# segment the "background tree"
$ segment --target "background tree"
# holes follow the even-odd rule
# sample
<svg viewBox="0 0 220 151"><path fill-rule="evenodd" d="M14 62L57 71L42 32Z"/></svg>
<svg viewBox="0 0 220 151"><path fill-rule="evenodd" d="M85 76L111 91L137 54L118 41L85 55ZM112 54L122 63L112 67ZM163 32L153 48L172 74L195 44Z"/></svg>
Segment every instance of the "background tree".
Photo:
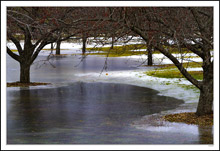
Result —
<svg viewBox="0 0 220 151"><path fill-rule="evenodd" d="M115 29L122 31L119 33L127 33L124 35L129 36L138 36L142 37L145 42L145 44L147 47L146 51L148 56L148 65L153 65L153 59L152 52L154 48L152 44L151 44L155 37L154 38L154 33L158 31L156 29L154 26L154 22L151 21L142 16L144 13L145 9L149 9L148 8L132 7L130 8L122 7L112 9L114 10L112 15L110 17L109 15L109 20L113 22L117 25L117 28ZM132 29L129 25L128 27L128 22L138 26L139 27L143 29L144 29L145 33L146 31L148 36L147 42L146 39L141 36L143 35L138 34L134 31ZM127 19L128 17L129 15L129 20ZM114 31L116 30L111 30ZM140 23L141 21L141 25Z"/></svg>
<svg viewBox="0 0 220 151"><path fill-rule="evenodd" d="M63 8L49 7L7 7L7 38L14 43L19 53L17 54L11 51L9 47L7 47L7 53L14 59L19 62L20 66L20 83L30 83L30 68L32 64L37 57L40 52L46 45L57 41L57 36L58 38L57 32L70 26L65 23L71 21L67 16L72 16L72 12L77 10L77 8L69 8L61 7ZM21 41L16 37L16 34L22 34L24 38L24 46L22 47ZM76 20L73 21L77 22Z"/></svg>

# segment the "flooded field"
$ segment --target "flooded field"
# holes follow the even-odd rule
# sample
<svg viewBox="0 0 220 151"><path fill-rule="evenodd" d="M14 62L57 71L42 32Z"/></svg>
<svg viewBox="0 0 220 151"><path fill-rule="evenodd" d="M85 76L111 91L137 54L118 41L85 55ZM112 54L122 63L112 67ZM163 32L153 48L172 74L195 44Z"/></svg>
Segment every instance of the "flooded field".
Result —
<svg viewBox="0 0 220 151"><path fill-rule="evenodd" d="M71 56L53 57L50 61L54 66L39 60L44 60L46 56L40 56L32 67L31 72L31 81L42 82L48 82L52 85L26 88L7 88L7 143L10 144L212 144L212 127L206 128L193 125L180 124L152 126L153 119L143 123L135 121L143 121L143 118L163 112L168 112L176 109L182 106L186 109L185 103L182 99L160 95L159 91L145 87L137 86L138 83L133 82L132 85L124 84L117 84L128 79L121 77L112 77L106 80L100 77L101 81L93 79L90 73L99 75L105 63L105 57L90 56L83 60L76 56ZM128 71L141 70L138 66L141 63L136 60L131 60L115 58L109 58L107 66L108 73ZM18 81L19 75L19 65L7 56L7 82ZM104 74L107 78L106 70ZM147 66L144 70L148 70ZM191 105L194 107L195 103Z"/></svg>

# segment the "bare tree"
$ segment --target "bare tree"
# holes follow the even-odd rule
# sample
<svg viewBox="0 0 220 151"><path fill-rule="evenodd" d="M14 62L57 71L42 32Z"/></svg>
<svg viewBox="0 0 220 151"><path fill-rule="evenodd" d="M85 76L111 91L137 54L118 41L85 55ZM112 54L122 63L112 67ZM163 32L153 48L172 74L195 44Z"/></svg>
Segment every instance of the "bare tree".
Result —
<svg viewBox="0 0 220 151"><path fill-rule="evenodd" d="M144 39L147 45L149 58L147 59L150 66L152 63L152 50L157 49L172 61L184 76L188 80L200 90L200 97L196 114L200 116L201 115L212 113L213 99L213 62L210 51L213 47L213 7L147 7L115 7L109 8L105 7L73 8L58 8L54 7L50 8L30 7L9 7L7 10L7 33L8 39L12 41L16 46L18 50L18 55L14 53L7 47L7 52L11 57L19 62L21 67L20 82L26 83L30 82L30 67L31 65L45 45L51 43L65 40L71 37L73 33L77 33L77 36L82 36L84 41L83 52L85 53L85 47L86 38L90 36L94 36L114 37L115 41L116 41L118 37L127 37L130 35L138 35ZM168 48L163 46L166 44L171 45L168 41L174 41L173 47L174 46L182 53L182 49L186 48L193 53L202 59L203 77L202 81L197 80L183 67L183 63L176 58ZM20 42L15 36L18 32L24 35L24 48L22 48ZM65 37L59 36L64 33Z"/></svg>
<svg viewBox="0 0 220 151"><path fill-rule="evenodd" d="M40 52L46 45L57 41L57 37L60 36L56 34L60 31L68 27L67 23L71 22L73 28L74 24L79 20L69 20L68 16L72 18L74 13L71 12L78 10L75 8L68 8L62 7L64 8L48 7L7 7L7 38L14 43L19 53L17 54L11 51L9 47L7 47L7 53L14 59L20 63L20 83L30 83L30 68L32 64L37 57ZM23 49L19 40L16 36L16 34L20 34L24 35L24 45Z"/></svg>
<svg viewBox="0 0 220 151"><path fill-rule="evenodd" d="M147 25L149 22L153 23L154 31L153 39L151 43L154 48L158 50L172 61L183 75L188 80L195 86L200 89L200 96L196 114L200 116L201 115L212 113L213 101L213 60L211 59L211 55L210 50L213 49L213 7L204 7L174 8L164 8L152 7L150 8L123 8L124 12L124 17L123 17L125 25L133 31L141 36L144 40L149 42L152 39L149 39L149 29ZM202 58L203 80L199 81L192 77L188 71L184 68L182 63L174 56L172 54L167 48L163 47L164 42L170 41L168 40L173 40L180 53L182 52L182 48L186 48L195 54Z"/></svg>

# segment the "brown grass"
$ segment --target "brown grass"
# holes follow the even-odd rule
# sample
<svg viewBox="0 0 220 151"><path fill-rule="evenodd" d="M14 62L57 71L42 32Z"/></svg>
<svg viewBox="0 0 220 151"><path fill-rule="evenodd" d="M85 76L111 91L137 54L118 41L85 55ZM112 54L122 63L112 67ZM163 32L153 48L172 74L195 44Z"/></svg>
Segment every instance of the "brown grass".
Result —
<svg viewBox="0 0 220 151"><path fill-rule="evenodd" d="M46 83L34 82L26 83L14 82L12 83L7 83L7 87L24 87L33 86L44 85L48 85L51 83Z"/></svg>
<svg viewBox="0 0 220 151"><path fill-rule="evenodd" d="M185 113L181 113L175 114L166 115L162 118L166 120L166 121L173 122L182 122L188 124L200 125L207 126L213 125L213 114L206 115L202 116L198 116L193 112L189 112Z"/></svg>

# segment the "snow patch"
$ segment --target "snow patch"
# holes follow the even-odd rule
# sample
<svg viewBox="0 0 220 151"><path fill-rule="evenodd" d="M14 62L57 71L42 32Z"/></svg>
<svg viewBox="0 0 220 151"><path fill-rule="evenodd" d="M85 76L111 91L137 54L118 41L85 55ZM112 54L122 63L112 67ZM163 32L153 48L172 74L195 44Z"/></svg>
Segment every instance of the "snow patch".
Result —
<svg viewBox="0 0 220 151"><path fill-rule="evenodd" d="M152 77L147 75L142 72L144 72L141 68L140 70L132 71L113 71L102 73L100 76L100 73L84 73L76 74L76 76L81 77L78 79L83 79L83 81L90 82L100 82L117 83L134 85L144 87L151 88L159 91L158 95L167 96L171 96L175 98L184 100L186 104L187 103L195 103L198 101L199 97L199 93L197 93L191 90L184 89L183 87L177 85L179 84L192 85L190 82L184 79L180 79L176 78L172 79L162 78Z"/></svg>
<svg viewBox="0 0 220 151"><path fill-rule="evenodd" d="M203 68L187 68L187 71L203 71Z"/></svg>

